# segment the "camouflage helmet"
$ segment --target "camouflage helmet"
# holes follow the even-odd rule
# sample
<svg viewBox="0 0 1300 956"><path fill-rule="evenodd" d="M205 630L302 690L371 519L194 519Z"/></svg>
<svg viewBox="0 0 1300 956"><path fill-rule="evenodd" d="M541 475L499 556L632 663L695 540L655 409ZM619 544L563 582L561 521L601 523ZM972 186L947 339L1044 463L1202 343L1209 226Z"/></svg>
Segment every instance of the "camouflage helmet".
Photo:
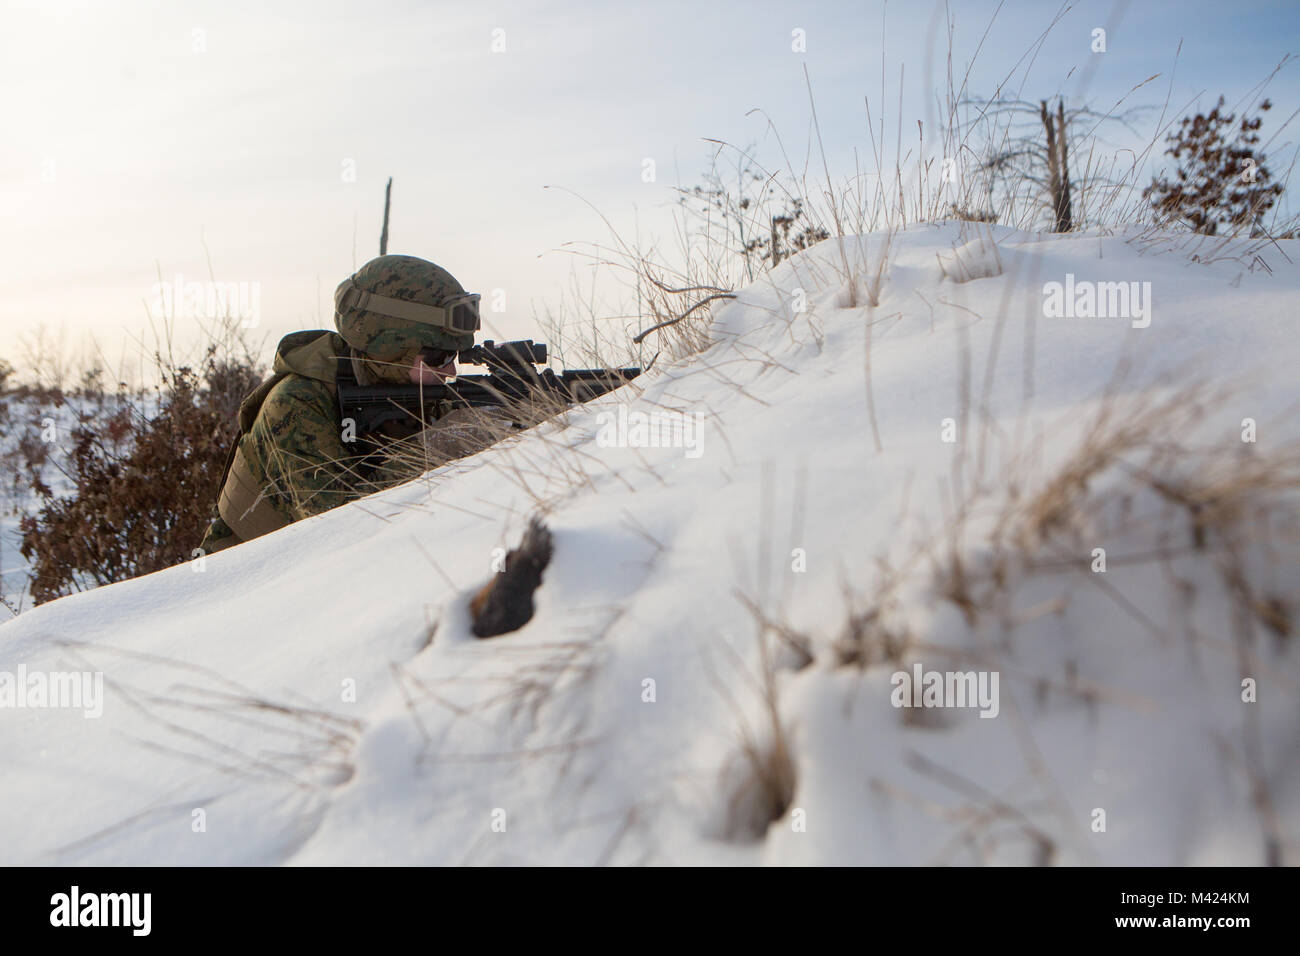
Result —
<svg viewBox="0 0 1300 956"><path fill-rule="evenodd" d="M431 262L413 256L387 255L372 259L337 287L335 321L339 332L352 348L379 362L396 362L422 349L457 350L471 348L478 325L478 295L469 295L451 273Z"/></svg>

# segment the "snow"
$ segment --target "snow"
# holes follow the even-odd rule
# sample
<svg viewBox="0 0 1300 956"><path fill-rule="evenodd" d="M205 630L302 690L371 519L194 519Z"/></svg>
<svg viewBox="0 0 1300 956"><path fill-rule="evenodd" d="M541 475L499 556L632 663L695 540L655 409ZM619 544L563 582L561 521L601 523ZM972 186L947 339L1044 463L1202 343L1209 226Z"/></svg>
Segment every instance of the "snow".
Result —
<svg viewBox="0 0 1300 956"><path fill-rule="evenodd" d="M1041 486L1078 447L1107 393L1134 416L1194 383L1232 386L1193 416L1170 415L1170 435L1228 463L1242 453L1242 419L1257 419L1261 456L1295 442L1297 242L1269 246L1258 269L1241 246L1196 263L1185 250L1120 236L1042 237L998 227L949 224L826 242L780 265L714 314L709 347L559 419L407 484L198 562L62 599L0 624L0 671L102 670L107 696L100 720L68 708L0 710L0 863L163 864L691 863L780 864L1016 863L1259 864L1270 829L1244 767L1262 767L1276 825L1293 863L1300 812L1300 734L1295 647L1258 634L1244 664L1213 555L1191 551L1165 564L1113 560L1158 546L1161 526L1133 519L1161 506L1113 467L1089 482L1090 524L1078 531L1084 572L1048 575L1018 567L1004 602L974 623L939 591L945 548L915 549L949 540L971 570L989 566L1008 483ZM1000 713L894 708L889 659L841 665L835 649L851 617L877 605L879 630L913 635L904 666L1000 672ZM526 628L481 642L470 635L466 603L539 510L553 531L556 549ZM1150 281L1153 320L1043 317L1044 282ZM743 741L771 745L767 698L774 699L794 767L794 797L775 820L760 815ZM698 455L682 447L611 447L601 431L623 404L627 413L703 415ZM1242 557L1261 593L1300 594L1297 563L1253 551ZM777 641L770 686L760 661L759 615L811 641L811 664ZM1113 557L1103 576L1085 570L1092 546ZM1242 702L1242 674L1258 679L1258 703ZM954 502L985 489L961 523Z"/></svg>
<svg viewBox="0 0 1300 956"><path fill-rule="evenodd" d="M959 246L954 245L950 253L940 253L938 257L941 270L945 277L956 283L963 283L982 278L991 278L1002 274L1003 269L996 241L990 231Z"/></svg>

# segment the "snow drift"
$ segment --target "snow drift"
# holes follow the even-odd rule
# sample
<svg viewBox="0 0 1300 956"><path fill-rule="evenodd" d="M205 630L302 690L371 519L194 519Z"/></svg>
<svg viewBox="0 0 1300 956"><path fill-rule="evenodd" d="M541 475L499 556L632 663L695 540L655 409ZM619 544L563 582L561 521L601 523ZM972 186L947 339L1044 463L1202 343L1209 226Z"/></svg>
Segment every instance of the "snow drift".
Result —
<svg viewBox="0 0 1300 956"><path fill-rule="evenodd" d="M1300 722L1292 610L1299 587L1289 466L1295 445L1297 244L1188 250L1147 237L1049 236L946 225L826 242L776 268L714 315L708 348L556 420L408 484L198 562L50 603L0 626L0 672L103 674L102 717L46 706L0 708L0 862L81 864L842 863L1250 864L1298 858ZM534 514L543 514L555 540L532 620L521 631L481 641L471 637L465 605ZM1045 317L1044 285L1150 282L1149 325L1098 309ZM982 675L998 706L931 706L911 683L929 673Z"/></svg>

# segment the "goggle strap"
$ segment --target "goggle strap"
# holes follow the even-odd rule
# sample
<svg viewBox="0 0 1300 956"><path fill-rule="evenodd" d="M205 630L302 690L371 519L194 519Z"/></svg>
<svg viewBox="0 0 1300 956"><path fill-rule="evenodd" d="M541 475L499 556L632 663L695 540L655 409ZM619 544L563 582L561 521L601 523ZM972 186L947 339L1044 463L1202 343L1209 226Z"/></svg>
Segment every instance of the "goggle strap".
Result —
<svg viewBox="0 0 1300 956"><path fill-rule="evenodd" d="M351 279L342 285L336 298L336 308L341 313L353 309L373 312L418 323L461 332L473 332L481 328L477 308L471 308L461 303L451 309L411 302L368 292L358 288ZM460 318L468 313L467 319Z"/></svg>

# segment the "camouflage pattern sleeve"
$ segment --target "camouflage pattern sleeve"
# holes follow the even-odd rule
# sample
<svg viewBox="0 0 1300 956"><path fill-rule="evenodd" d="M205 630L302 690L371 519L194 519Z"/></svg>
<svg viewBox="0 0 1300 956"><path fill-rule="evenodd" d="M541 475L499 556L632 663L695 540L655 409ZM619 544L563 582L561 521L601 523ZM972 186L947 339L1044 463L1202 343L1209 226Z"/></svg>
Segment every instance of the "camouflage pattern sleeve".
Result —
<svg viewBox="0 0 1300 956"><path fill-rule="evenodd" d="M356 472L361 461L343 444L334 393L325 383L292 374L279 383L267 397L250 431L240 440L245 457L273 507L291 523L323 512L374 491Z"/></svg>

